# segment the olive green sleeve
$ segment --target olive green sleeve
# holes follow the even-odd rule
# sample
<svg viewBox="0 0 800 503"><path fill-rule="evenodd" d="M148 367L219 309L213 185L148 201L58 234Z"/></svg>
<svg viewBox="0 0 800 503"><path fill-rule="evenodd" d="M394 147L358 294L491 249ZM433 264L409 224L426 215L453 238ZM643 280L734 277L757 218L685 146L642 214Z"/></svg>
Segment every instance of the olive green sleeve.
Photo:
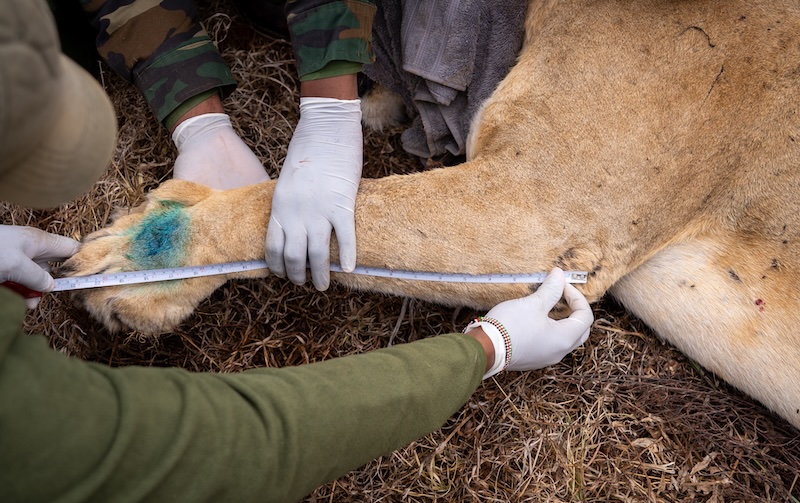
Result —
<svg viewBox="0 0 800 503"><path fill-rule="evenodd" d="M0 466L0 501L237 501L295 501L325 483L434 430L462 406L478 386L485 367L485 355L476 339L459 334L443 335L382 350L292 368L251 370L236 374L193 373L178 369L131 367L116 369L67 357L48 348L44 337L23 335L19 329L24 303L0 292Z"/></svg>

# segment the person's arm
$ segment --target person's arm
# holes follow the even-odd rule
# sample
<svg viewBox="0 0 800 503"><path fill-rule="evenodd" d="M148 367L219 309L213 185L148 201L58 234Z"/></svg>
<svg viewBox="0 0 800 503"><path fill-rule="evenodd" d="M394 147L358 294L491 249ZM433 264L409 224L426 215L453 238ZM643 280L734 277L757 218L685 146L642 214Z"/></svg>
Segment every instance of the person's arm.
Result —
<svg viewBox="0 0 800 503"><path fill-rule="evenodd" d="M274 194L265 244L267 265L274 274L289 278L294 284L304 284L307 276L306 268L310 266L312 283L319 290L327 290L330 280L330 234L335 233L339 250L339 264L347 273L356 267L356 247L354 213L356 195L362 171L363 153L363 139L360 102L357 92L356 75L363 64L374 60L371 49L372 23L376 8L373 3L360 1L341 2L299 0L287 2L287 18L300 81L300 118L289 146Z"/></svg>
<svg viewBox="0 0 800 503"><path fill-rule="evenodd" d="M576 290L563 290L574 313L567 319L556 321L547 317L564 286L563 271L557 270L536 294L499 304L488 313L507 331L509 347L477 325L467 334L447 334L358 355L284 369L257 369L235 374L193 373L178 369L132 367L114 368L70 358L49 349L44 338L21 334L22 302L0 288L0 403L12 405L0 408L0 466L0 501L130 501L296 501L313 489L440 427L472 394L481 380L501 368L528 370L555 363L586 339L593 318L587 302Z"/></svg>
<svg viewBox="0 0 800 503"><path fill-rule="evenodd" d="M182 105L186 107L184 113L198 103L188 101L201 95L216 92L224 98L234 90L236 81L197 17L193 0L165 0L157 4L142 0L98 0L81 2L97 32L97 49L102 59L119 75L136 86L158 119L163 122ZM175 125L167 123L168 130Z"/></svg>
<svg viewBox="0 0 800 503"><path fill-rule="evenodd" d="M477 329L469 331L466 335L475 339L481 346L486 358L486 361L484 371L484 377L488 374L491 369L494 362L496 353L492 339L490 338L482 328L478 327Z"/></svg>
<svg viewBox="0 0 800 503"><path fill-rule="evenodd" d="M470 397L486 369L486 355L477 339L463 334L446 335L359 355L291 368L251 370L237 374L191 373L185 370L132 367L117 369L72 359L49 349L44 339L20 334L21 304L0 291L0 402L12 405L0 407L0 465L0 501L118 501L124 496L127 501L295 501L319 486L436 429Z"/></svg>
<svg viewBox="0 0 800 503"><path fill-rule="evenodd" d="M185 111L181 110L180 116L175 119L174 124L169 129L171 134L174 132L177 126L187 120L204 115L209 114L226 113L221 99L219 93L213 93L206 97L195 105Z"/></svg>
<svg viewBox="0 0 800 503"><path fill-rule="evenodd" d="M198 20L192 0L165 0L156 4L142 0L100 0L82 3L94 27L98 30L97 49L104 61L119 75L136 86L158 119L171 133L179 153L172 176L220 189L228 189L261 182L269 178L260 161L234 130L221 102L234 90L236 83L227 65Z"/></svg>
<svg viewBox="0 0 800 503"><path fill-rule="evenodd" d="M339 76L301 82L300 91L301 98L306 97L332 98L342 100L354 100L358 99L357 82L356 74L348 74Z"/></svg>

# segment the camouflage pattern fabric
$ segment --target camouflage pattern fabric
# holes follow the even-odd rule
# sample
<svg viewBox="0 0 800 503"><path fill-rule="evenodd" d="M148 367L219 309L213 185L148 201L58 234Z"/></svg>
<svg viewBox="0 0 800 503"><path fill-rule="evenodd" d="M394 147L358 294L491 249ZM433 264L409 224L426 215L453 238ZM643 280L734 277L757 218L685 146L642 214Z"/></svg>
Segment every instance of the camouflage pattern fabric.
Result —
<svg viewBox="0 0 800 503"><path fill-rule="evenodd" d="M193 0L80 0L92 23L98 31L97 48L101 57L115 72L138 88L159 120L163 120L186 100L213 89L219 89L223 98L234 90L236 83L229 69L197 18Z"/></svg>
<svg viewBox="0 0 800 503"><path fill-rule="evenodd" d="M364 64L374 61L371 43L372 39L372 24L377 8L373 1L355 0L326 1L322 0L287 0L286 5L287 19L299 74L301 81L308 75L317 73L332 61L345 61Z"/></svg>
<svg viewBox="0 0 800 503"><path fill-rule="evenodd" d="M160 122L193 97L217 88L223 98L234 90L236 83L229 69L197 18L193 0L80 0L94 27L98 30L97 49L104 61L119 75L137 87ZM372 23L376 10L374 2L363 0L287 0L285 8L300 78L321 78L327 76L323 70L328 63L345 61L360 65L373 61L371 42Z"/></svg>

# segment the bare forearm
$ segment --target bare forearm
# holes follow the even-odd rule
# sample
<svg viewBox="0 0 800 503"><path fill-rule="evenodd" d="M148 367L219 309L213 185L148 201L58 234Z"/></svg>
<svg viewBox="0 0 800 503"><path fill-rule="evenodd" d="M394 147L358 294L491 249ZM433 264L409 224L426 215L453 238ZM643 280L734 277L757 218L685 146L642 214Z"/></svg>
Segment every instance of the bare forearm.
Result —
<svg viewBox="0 0 800 503"><path fill-rule="evenodd" d="M178 118L176 122L172 125L171 132L181 123L186 120L201 115L211 113L225 113L225 111L219 94L213 94L213 95L194 106Z"/></svg>
<svg viewBox="0 0 800 503"><path fill-rule="evenodd" d="M356 74L348 74L339 76L301 82L300 93L301 97L313 97L332 98L344 100L352 100L358 98Z"/></svg>

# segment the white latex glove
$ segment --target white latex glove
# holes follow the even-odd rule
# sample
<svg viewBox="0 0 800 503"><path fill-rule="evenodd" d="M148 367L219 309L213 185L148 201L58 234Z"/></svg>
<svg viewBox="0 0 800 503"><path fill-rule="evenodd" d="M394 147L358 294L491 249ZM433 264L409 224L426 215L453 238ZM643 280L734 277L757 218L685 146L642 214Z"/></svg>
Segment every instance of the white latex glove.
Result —
<svg viewBox="0 0 800 503"><path fill-rule="evenodd" d="M484 318L496 320L506 330L510 340L511 352L509 360L505 342L497 324L484 321L470 323L465 332L480 326L491 340L495 350L495 362L484 378L489 377L503 370L507 360L507 369L518 371L539 369L557 363L570 352L585 342L589 335L594 318L588 301L574 286L566 283L563 270L556 268L551 271L535 293L526 297L503 302L491 309ZM568 318L557 320L550 318L548 314L563 295L572 311Z"/></svg>
<svg viewBox="0 0 800 503"><path fill-rule="evenodd" d="M43 292L51 291L55 285L54 280L50 275L49 261L61 261L73 255L79 249L79 243L73 239L48 233L31 227L0 225L0 284L4 281L11 281L36 291ZM26 299L26 303L29 309L35 308L40 298Z"/></svg>
<svg viewBox="0 0 800 503"><path fill-rule="evenodd" d="M307 262L310 267L313 284L320 291L327 289L330 281L330 246L331 232L335 231L338 244L340 265L348 273L356 267L355 223L354 218L355 200L361 175L363 159L363 142L360 100L341 100L330 98L300 98L300 119L289 145L287 155L274 191L271 214L266 237L266 261L270 270L278 276L287 276L295 284L303 284L306 280Z"/></svg>
<svg viewBox="0 0 800 503"><path fill-rule="evenodd" d="M228 115L223 113L209 113L190 118L180 123L171 134L179 153L174 165L173 178L187 180L220 190L235 188L259 183L270 179L260 161L233 129Z"/></svg>

